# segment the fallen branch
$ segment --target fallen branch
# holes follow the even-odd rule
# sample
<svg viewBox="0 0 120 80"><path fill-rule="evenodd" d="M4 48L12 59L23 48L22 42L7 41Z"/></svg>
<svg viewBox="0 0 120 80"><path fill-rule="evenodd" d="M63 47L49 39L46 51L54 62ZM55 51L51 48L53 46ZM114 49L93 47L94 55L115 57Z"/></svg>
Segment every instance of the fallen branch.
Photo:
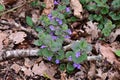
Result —
<svg viewBox="0 0 120 80"><path fill-rule="evenodd" d="M17 49L18 50L5 51L1 51L0 54L0 61L1 61L12 58L26 57L39 56L37 53L38 53L39 49L24 49L26 50L22 49L23 50L19 49L21 50ZM96 55L98 56L88 56L87 59L88 61L95 60L102 60L102 56L100 55ZM44 59L45 59L45 58L44 57Z"/></svg>

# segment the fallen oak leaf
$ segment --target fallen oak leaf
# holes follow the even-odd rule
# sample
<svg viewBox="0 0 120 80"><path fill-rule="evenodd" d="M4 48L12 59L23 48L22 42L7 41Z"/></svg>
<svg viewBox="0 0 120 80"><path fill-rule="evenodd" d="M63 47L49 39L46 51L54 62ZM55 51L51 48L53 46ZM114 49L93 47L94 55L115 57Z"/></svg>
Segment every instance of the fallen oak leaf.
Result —
<svg viewBox="0 0 120 80"><path fill-rule="evenodd" d="M98 23L93 23L92 21L88 21L90 22L87 22L87 26L84 25L85 31L88 33L86 34L90 34L92 38L92 40L93 40L99 37L98 33L100 32L100 31L97 26Z"/></svg>
<svg viewBox="0 0 120 80"><path fill-rule="evenodd" d="M39 64L34 64L34 65L32 69L32 71L34 74L44 76L45 73L47 69L47 67L44 63L43 61L38 65Z"/></svg>
<svg viewBox="0 0 120 80"><path fill-rule="evenodd" d="M114 40L116 39L119 34L120 36L120 29L115 30L117 31L111 33L109 39L110 42L116 41Z"/></svg>
<svg viewBox="0 0 120 80"><path fill-rule="evenodd" d="M91 62L90 64L90 68L88 72L88 76L89 80L92 79L93 79L94 75L95 77L96 71L95 73L96 67L95 63Z"/></svg>
<svg viewBox="0 0 120 80"><path fill-rule="evenodd" d="M21 69L21 66L15 63L10 67L16 72L14 73L18 73Z"/></svg>
<svg viewBox="0 0 120 80"><path fill-rule="evenodd" d="M44 0L44 2L46 5L46 6L43 11L42 13L43 15L47 15L50 14L54 7L54 0Z"/></svg>
<svg viewBox="0 0 120 80"><path fill-rule="evenodd" d="M6 33L0 32L0 51L3 47L3 41L6 39L7 35Z"/></svg>
<svg viewBox="0 0 120 80"><path fill-rule="evenodd" d="M24 42L24 37L28 36L24 33L26 32L14 32L16 33L12 33L9 37L10 40L14 40L12 41L16 43L14 44L18 44L22 42L23 40Z"/></svg>
<svg viewBox="0 0 120 80"><path fill-rule="evenodd" d="M120 63L117 59L113 51L112 52L112 48L108 45L100 45L102 44L97 43L95 46L95 48L99 47L97 45L99 44L100 52L102 54L103 58L106 58L108 62L110 62L112 65L114 61L119 67L120 65Z"/></svg>
<svg viewBox="0 0 120 80"><path fill-rule="evenodd" d="M23 71L26 76L33 76L32 70L30 68L26 68L24 65L22 68L21 66L21 71Z"/></svg>
<svg viewBox="0 0 120 80"><path fill-rule="evenodd" d="M70 5L73 10L74 10L74 16L78 17L78 18L82 19L82 14L81 14L83 11L82 5L80 4L79 0L70 0Z"/></svg>

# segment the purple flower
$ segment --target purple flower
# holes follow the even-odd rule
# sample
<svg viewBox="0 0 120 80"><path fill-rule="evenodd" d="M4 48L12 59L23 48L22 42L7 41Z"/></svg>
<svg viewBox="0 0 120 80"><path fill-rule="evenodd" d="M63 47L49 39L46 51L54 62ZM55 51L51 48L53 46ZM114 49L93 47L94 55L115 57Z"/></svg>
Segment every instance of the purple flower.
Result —
<svg viewBox="0 0 120 80"><path fill-rule="evenodd" d="M58 22L60 26L61 24L62 26L62 20L61 20Z"/></svg>
<svg viewBox="0 0 120 80"><path fill-rule="evenodd" d="M53 19L52 16L51 12L49 15L48 13L48 17L51 21Z"/></svg>
<svg viewBox="0 0 120 80"><path fill-rule="evenodd" d="M47 47L48 46L42 45L40 48L42 49Z"/></svg>
<svg viewBox="0 0 120 80"><path fill-rule="evenodd" d="M74 69L75 68L79 65L75 63L73 65Z"/></svg>
<svg viewBox="0 0 120 80"><path fill-rule="evenodd" d="M77 59L80 55L81 54L79 50L78 53L77 51L75 55L76 57Z"/></svg>
<svg viewBox="0 0 120 80"><path fill-rule="evenodd" d="M79 63L77 66L77 69L80 69L81 67L81 65Z"/></svg>
<svg viewBox="0 0 120 80"><path fill-rule="evenodd" d="M72 61L72 56L69 56L68 60L71 61Z"/></svg>
<svg viewBox="0 0 120 80"><path fill-rule="evenodd" d="M57 23L60 19L58 18L56 18Z"/></svg>
<svg viewBox="0 0 120 80"><path fill-rule="evenodd" d="M51 31L54 31L55 29L53 25L50 25L49 27Z"/></svg>
<svg viewBox="0 0 120 80"><path fill-rule="evenodd" d="M59 2L55 0L54 0L54 4L57 5L59 4Z"/></svg>
<svg viewBox="0 0 120 80"><path fill-rule="evenodd" d="M76 63L75 64L74 62L73 67L79 69L81 68L81 65Z"/></svg>
<svg viewBox="0 0 120 80"><path fill-rule="evenodd" d="M63 25L61 24L63 23L61 19L57 18L56 17L56 21L57 21L59 25Z"/></svg>
<svg viewBox="0 0 120 80"><path fill-rule="evenodd" d="M69 35L65 35L64 38L69 39L71 37Z"/></svg>
<svg viewBox="0 0 120 80"><path fill-rule="evenodd" d="M48 61L51 61L52 57L47 57Z"/></svg>
<svg viewBox="0 0 120 80"><path fill-rule="evenodd" d="M52 35L52 39L55 40L57 39L57 36Z"/></svg>
<svg viewBox="0 0 120 80"><path fill-rule="evenodd" d="M68 30L65 31L70 35L72 34L72 32L69 28Z"/></svg>
<svg viewBox="0 0 120 80"><path fill-rule="evenodd" d="M70 7L66 7L65 11L66 9L66 12L70 12Z"/></svg>
<svg viewBox="0 0 120 80"><path fill-rule="evenodd" d="M57 64L61 63L60 62L60 60L56 59L55 62Z"/></svg>

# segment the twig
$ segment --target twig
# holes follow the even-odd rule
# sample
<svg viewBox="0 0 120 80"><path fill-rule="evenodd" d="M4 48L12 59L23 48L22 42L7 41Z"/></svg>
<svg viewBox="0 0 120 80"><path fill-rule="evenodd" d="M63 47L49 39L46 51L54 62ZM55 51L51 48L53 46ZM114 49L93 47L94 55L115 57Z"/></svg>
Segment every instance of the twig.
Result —
<svg viewBox="0 0 120 80"><path fill-rule="evenodd" d="M5 51L1 51L0 54L1 54L0 57L0 61L12 58L26 57L29 57L32 56L30 57L35 56L39 56L38 53L39 49L25 49L27 50L21 49L23 50L19 49L21 50L18 49L18 50ZM95 60L102 60L102 56L100 55L96 55L98 56L88 56L87 59L88 61ZM45 60L47 59L45 58L44 58ZM64 60L63 59L63 61L64 61ZM66 61L66 60L65 59L65 61Z"/></svg>
<svg viewBox="0 0 120 80"><path fill-rule="evenodd" d="M31 0L23 4L13 8L8 10L1 13L0 12L0 16L1 16L10 12L14 11L14 10L19 8L23 6L27 3L29 3L35 0Z"/></svg>
<svg viewBox="0 0 120 80"><path fill-rule="evenodd" d="M4 12L0 13L0 17L1 16L10 12L14 11L14 10L19 8L23 6L25 4L21 4L23 5L20 5L11 9Z"/></svg>

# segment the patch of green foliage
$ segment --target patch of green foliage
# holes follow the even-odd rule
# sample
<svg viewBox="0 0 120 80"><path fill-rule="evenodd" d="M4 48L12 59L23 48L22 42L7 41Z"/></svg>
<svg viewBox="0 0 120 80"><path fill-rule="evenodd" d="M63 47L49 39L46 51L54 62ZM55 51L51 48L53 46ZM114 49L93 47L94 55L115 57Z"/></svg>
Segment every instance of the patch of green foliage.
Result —
<svg viewBox="0 0 120 80"><path fill-rule="evenodd" d="M29 26L33 27L34 25L34 24L31 17L27 16L26 17L26 22Z"/></svg>
<svg viewBox="0 0 120 80"><path fill-rule="evenodd" d="M70 73L71 72L76 68L80 69L80 63L86 60L87 58L87 53L91 51L91 45L86 42L85 39L82 39L73 43L72 43L70 51L65 51L63 47L64 43L64 40L70 38L70 36L72 32L69 28L69 23L74 22L78 19L77 18L73 16L71 17L72 12L69 6L69 0L62 0L59 4L55 4L55 8L50 14L46 15L41 15L39 21L40 19L40 26L35 27L35 29L38 33L38 38L34 43L35 45L40 47L39 53L38 51L39 56L41 56L45 58L54 63L59 64L60 64L60 70L65 70ZM28 15L26 18L26 23L30 26L34 26L34 25L31 18ZM66 59L68 60L67 64L61 63ZM33 2L32 5L37 5L37 2Z"/></svg>
<svg viewBox="0 0 120 80"><path fill-rule="evenodd" d="M119 58L120 56L120 50L116 50L115 53Z"/></svg>
<svg viewBox="0 0 120 80"><path fill-rule="evenodd" d="M4 5L0 4L0 11L4 11L5 7L4 9Z"/></svg>
<svg viewBox="0 0 120 80"><path fill-rule="evenodd" d="M80 1L82 4L85 10L86 8L87 12L88 10L90 14L89 16L89 20L95 21L99 23L98 28L101 29L104 36L109 36L111 32L115 27L119 26L120 22L120 9L119 11L120 7L120 0L110 0L112 1L108 0L80 0Z"/></svg>

